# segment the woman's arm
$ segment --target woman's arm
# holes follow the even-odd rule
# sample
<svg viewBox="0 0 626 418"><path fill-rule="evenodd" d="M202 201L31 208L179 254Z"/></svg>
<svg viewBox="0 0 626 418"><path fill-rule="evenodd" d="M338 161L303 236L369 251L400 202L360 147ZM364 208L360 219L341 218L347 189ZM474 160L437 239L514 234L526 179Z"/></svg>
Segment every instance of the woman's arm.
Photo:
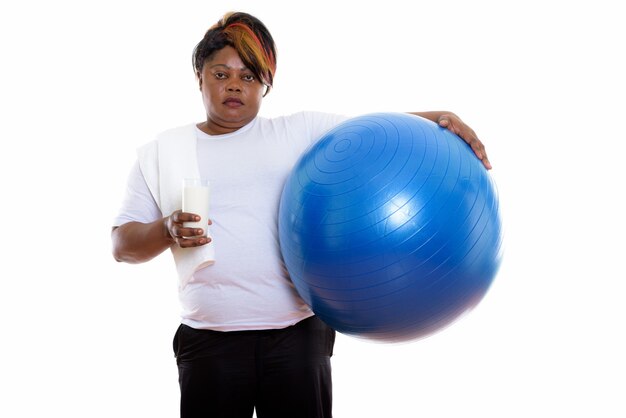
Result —
<svg viewBox="0 0 626 418"><path fill-rule="evenodd" d="M131 263L140 263L148 261L155 257L171 246L175 242L169 234L166 226L167 218L163 218L151 223L129 222L118 227L114 227L112 231L113 255L116 261Z"/></svg>
<svg viewBox="0 0 626 418"><path fill-rule="evenodd" d="M203 229L185 228L182 222L196 222L200 220L199 215L178 211L171 215L150 223L129 222L118 227L114 227L112 231L113 255L116 261L131 263L142 263L152 259L173 245L178 245L182 247L193 247L207 244L211 238L205 238Z"/></svg>
<svg viewBox="0 0 626 418"><path fill-rule="evenodd" d="M429 111L427 112L408 112L412 114L423 117L436 123L440 126L446 128L460 137L466 142L468 143L476 155L487 169L493 168L487 156L484 145L478 138L475 132L454 113L446 111Z"/></svg>

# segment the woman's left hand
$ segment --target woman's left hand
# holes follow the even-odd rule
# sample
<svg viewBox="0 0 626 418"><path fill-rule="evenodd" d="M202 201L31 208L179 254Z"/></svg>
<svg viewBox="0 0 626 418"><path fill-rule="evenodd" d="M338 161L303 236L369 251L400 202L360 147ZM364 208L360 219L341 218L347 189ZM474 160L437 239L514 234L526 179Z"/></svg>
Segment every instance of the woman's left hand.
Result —
<svg viewBox="0 0 626 418"><path fill-rule="evenodd" d="M476 155L482 162L486 169L491 169L492 167L487 156L484 145L478 138L473 129L466 124L454 113L444 113L437 118L436 122L440 126L446 128L460 137L467 143L468 143Z"/></svg>

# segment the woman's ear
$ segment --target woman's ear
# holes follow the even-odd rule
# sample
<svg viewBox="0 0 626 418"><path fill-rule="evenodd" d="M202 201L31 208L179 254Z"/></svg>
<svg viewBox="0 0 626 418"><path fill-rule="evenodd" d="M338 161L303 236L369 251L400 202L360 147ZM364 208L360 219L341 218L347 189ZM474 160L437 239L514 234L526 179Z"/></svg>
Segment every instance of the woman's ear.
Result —
<svg viewBox="0 0 626 418"><path fill-rule="evenodd" d="M202 88L202 76L200 72L197 72L196 75L198 82L200 91Z"/></svg>

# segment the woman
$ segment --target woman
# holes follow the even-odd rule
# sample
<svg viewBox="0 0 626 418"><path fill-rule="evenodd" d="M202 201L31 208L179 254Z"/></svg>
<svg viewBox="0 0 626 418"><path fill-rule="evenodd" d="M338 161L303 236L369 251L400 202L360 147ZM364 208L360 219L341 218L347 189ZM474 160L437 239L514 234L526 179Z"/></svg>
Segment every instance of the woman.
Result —
<svg viewBox="0 0 626 418"><path fill-rule="evenodd" d="M296 293L281 258L277 235L278 205L283 184L294 163L308 145L346 118L336 115L313 112L303 112L270 120L258 116L263 97L270 92L276 67L275 44L267 28L256 18L242 12L226 15L207 32L194 51L193 62L206 111L206 121L168 131L140 149L137 163L131 171L125 200L112 232L114 258L119 261L138 263L147 261L169 248L173 251L179 275L179 294L183 310L181 323L174 340L181 393L181 417L210 416L251 417L255 408L258 417L331 417L331 359L335 332L317 319ZM190 176L209 178L212 185L211 238L204 236L205 230L184 227L183 222L200 220L197 215L180 211L181 179ZM450 112L415 113L436 122L463 137L486 166L490 168L483 146L472 130ZM209 250L214 244L216 262L208 266Z"/></svg>

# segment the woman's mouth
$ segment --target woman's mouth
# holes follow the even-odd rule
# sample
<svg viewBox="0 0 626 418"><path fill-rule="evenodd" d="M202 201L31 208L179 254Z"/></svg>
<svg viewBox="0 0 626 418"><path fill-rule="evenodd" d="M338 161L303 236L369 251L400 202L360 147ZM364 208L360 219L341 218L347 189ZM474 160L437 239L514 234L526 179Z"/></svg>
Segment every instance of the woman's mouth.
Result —
<svg viewBox="0 0 626 418"><path fill-rule="evenodd" d="M243 103L240 99L236 98L228 98L222 103L225 105L232 108L236 108L241 106L244 104Z"/></svg>

